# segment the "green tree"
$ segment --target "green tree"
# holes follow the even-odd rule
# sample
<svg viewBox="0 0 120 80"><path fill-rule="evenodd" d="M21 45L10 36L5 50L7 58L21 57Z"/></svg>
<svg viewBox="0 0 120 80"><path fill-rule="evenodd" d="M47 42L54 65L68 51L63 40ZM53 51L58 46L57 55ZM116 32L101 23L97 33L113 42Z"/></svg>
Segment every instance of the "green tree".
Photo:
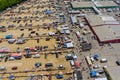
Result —
<svg viewBox="0 0 120 80"><path fill-rule="evenodd" d="M0 0L0 11L1 11L9 7L11 7L24 1L27 1L25 0Z"/></svg>

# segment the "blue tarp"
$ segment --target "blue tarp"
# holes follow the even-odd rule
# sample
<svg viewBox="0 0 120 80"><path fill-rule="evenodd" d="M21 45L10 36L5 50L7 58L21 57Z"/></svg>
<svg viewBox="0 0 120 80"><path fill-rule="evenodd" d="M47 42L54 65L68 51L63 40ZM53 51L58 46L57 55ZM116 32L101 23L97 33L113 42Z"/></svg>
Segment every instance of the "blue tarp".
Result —
<svg viewBox="0 0 120 80"><path fill-rule="evenodd" d="M99 55L98 54L94 54L94 59L98 59L99 57Z"/></svg>
<svg viewBox="0 0 120 80"><path fill-rule="evenodd" d="M46 10L45 13L49 15L54 13L53 12L52 10L51 10Z"/></svg>
<svg viewBox="0 0 120 80"><path fill-rule="evenodd" d="M9 76L9 80L14 80L15 78L15 76L11 75Z"/></svg>
<svg viewBox="0 0 120 80"><path fill-rule="evenodd" d="M10 35L9 33L8 36L7 34L5 38L7 39L11 39L12 37L11 33Z"/></svg>
<svg viewBox="0 0 120 80"><path fill-rule="evenodd" d="M96 77L97 72L95 70L91 70L93 71L90 71L90 76L92 77Z"/></svg>

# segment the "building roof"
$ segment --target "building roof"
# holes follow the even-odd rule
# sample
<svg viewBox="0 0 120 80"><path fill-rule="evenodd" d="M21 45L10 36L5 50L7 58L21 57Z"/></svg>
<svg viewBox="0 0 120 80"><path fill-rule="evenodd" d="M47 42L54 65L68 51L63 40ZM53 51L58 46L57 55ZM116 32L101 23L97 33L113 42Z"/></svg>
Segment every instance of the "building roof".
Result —
<svg viewBox="0 0 120 80"><path fill-rule="evenodd" d="M93 6L96 6L98 8L115 8L119 6L115 3L115 2L111 0L112 1L101 1L97 0L99 1L79 1L81 2L75 1L71 2L71 5L73 9L84 9L93 8Z"/></svg>
<svg viewBox="0 0 120 80"><path fill-rule="evenodd" d="M75 8L77 9L78 8L92 8L93 4L91 1L84 1L80 2L76 1L72 1L74 2L71 2L72 8L76 9Z"/></svg>
<svg viewBox="0 0 120 80"><path fill-rule="evenodd" d="M109 15L106 16L94 15L90 15L85 17L87 20L89 24L89 25L92 29L93 32L94 30L94 34L97 35L98 39L99 37L99 40L104 42L105 41L117 40L120 39L120 24L117 20L116 22L116 18L115 20L112 16L107 16Z"/></svg>
<svg viewBox="0 0 120 80"><path fill-rule="evenodd" d="M95 26L98 25L106 23L101 19L101 17L97 15L96 15L86 15L86 18L89 22L91 26Z"/></svg>
<svg viewBox="0 0 120 80"><path fill-rule="evenodd" d="M90 23L92 27L93 26L105 24L120 24L114 17L106 15L100 15L102 16L98 15L87 15L86 18Z"/></svg>
<svg viewBox="0 0 120 80"><path fill-rule="evenodd" d="M109 25L104 25L97 27L93 27L93 29L96 33L96 34L99 38L101 41L105 41L109 40L118 39L111 28L109 28ZM120 25L119 26L120 28Z"/></svg>
<svg viewBox="0 0 120 80"><path fill-rule="evenodd" d="M108 7L112 7L110 8L114 7L118 7L118 5L113 1L95 1L93 2L96 7L100 8L105 7L103 8Z"/></svg>
<svg viewBox="0 0 120 80"><path fill-rule="evenodd" d="M120 74L120 67L118 66L113 66L111 67L107 67L106 69L112 79L113 80L120 80L120 76L119 78Z"/></svg>

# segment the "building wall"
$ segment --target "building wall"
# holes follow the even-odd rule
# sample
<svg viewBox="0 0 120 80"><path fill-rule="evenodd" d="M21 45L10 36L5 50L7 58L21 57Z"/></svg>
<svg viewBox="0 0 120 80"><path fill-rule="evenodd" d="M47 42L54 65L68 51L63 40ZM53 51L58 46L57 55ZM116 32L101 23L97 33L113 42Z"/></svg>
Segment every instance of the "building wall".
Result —
<svg viewBox="0 0 120 80"><path fill-rule="evenodd" d="M95 6L98 8L117 8L119 6L105 6L99 7Z"/></svg>
<svg viewBox="0 0 120 80"><path fill-rule="evenodd" d="M76 10L83 9L91 9L93 7L74 7L70 2L70 4L72 8L72 9Z"/></svg>
<svg viewBox="0 0 120 80"><path fill-rule="evenodd" d="M105 73L108 80L113 80L106 68L104 68Z"/></svg>

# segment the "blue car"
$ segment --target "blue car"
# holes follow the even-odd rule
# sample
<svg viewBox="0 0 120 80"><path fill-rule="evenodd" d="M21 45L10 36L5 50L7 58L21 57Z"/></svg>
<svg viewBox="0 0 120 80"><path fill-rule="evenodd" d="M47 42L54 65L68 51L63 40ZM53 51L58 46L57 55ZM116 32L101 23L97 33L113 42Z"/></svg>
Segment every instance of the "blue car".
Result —
<svg viewBox="0 0 120 80"><path fill-rule="evenodd" d="M58 79L62 79L63 77L63 75L57 74L56 77Z"/></svg>

